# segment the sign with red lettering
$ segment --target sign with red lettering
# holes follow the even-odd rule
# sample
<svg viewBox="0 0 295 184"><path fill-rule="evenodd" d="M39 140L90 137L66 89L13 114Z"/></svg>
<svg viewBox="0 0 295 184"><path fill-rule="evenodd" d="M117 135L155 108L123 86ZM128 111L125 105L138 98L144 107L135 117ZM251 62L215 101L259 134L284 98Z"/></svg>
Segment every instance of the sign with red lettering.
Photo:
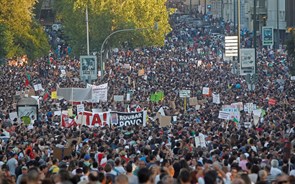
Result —
<svg viewBox="0 0 295 184"><path fill-rule="evenodd" d="M97 112L93 113L93 112L84 111L82 114L82 112L77 116L81 116L84 118L77 118L83 121L78 123L84 125L91 127L100 127L109 126L110 116L110 112Z"/></svg>

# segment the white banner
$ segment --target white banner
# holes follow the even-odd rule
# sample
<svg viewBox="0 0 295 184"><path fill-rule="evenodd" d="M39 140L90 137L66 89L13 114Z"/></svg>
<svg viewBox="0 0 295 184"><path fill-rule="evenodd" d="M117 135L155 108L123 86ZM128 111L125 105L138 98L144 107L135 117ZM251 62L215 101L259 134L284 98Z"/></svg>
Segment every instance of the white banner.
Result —
<svg viewBox="0 0 295 184"><path fill-rule="evenodd" d="M235 119L239 121L240 121L240 113L239 108L235 105L223 105L222 107L222 111L229 112L230 114L229 120L230 119L232 120Z"/></svg>
<svg viewBox="0 0 295 184"><path fill-rule="evenodd" d="M120 102L124 101L124 95L114 95L114 101L116 102Z"/></svg>
<svg viewBox="0 0 295 184"><path fill-rule="evenodd" d="M202 94L205 95L209 95L210 89L207 87L203 87Z"/></svg>
<svg viewBox="0 0 295 184"><path fill-rule="evenodd" d="M42 88L42 84L35 84L34 86L34 90L36 91L40 91L38 90L43 91L44 91L43 86Z"/></svg>
<svg viewBox="0 0 295 184"><path fill-rule="evenodd" d="M107 102L108 88L108 83L106 83L104 84L98 85L98 86L87 84L87 88L91 87L92 89L92 102L96 102L96 103L101 101L102 102Z"/></svg>
<svg viewBox="0 0 295 184"><path fill-rule="evenodd" d="M220 104L220 95L219 94L215 94L214 92L213 97L213 103L218 104Z"/></svg>
<svg viewBox="0 0 295 184"><path fill-rule="evenodd" d="M230 114L231 116L230 112L223 111L219 111L218 119L219 118L220 119L229 120L230 118Z"/></svg>
<svg viewBox="0 0 295 184"><path fill-rule="evenodd" d="M200 133L198 137L197 135L195 138L195 142L196 148L200 147L204 148L202 147L206 147L205 135L204 137L204 135Z"/></svg>

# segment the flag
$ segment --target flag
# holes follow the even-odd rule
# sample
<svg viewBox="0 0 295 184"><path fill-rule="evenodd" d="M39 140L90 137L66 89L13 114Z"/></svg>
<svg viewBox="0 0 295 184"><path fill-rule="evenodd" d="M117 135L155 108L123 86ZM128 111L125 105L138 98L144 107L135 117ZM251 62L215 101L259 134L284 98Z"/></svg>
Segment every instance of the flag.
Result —
<svg viewBox="0 0 295 184"><path fill-rule="evenodd" d="M268 100L268 105L275 105L276 104L276 100L271 98Z"/></svg>
<svg viewBox="0 0 295 184"><path fill-rule="evenodd" d="M30 82L31 78L31 77L29 73L26 73L27 78Z"/></svg>
<svg viewBox="0 0 295 184"><path fill-rule="evenodd" d="M141 112L142 110L142 109L138 104L135 110L137 111L135 112Z"/></svg>
<svg viewBox="0 0 295 184"><path fill-rule="evenodd" d="M151 94L150 97L150 101L152 102L156 102L156 95L155 94Z"/></svg>
<svg viewBox="0 0 295 184"><path fill-rule="evenodd" d="M29 86L29 81L26 77L25 82L25 87Z"/></svg>
<svg viewBox="0 0 295 184"><path fill-rule="evenodd" d="M233 117L233 122L237 125L239 123L238 119L234 118Z"/></svg>
<svg viewBox="0 0 295 184"><path fill-rule="evenodd" d="M163 94L160 92L156 92L155 95L155 101L157 102L161 101L162 97Z"/></svg>
<svg viewBox="0 0 295 184"><path fill-rule="evenodd" d="M164 100L164 93L165 92L162 91L158 92L158 94L160 98L161 101Z"/></svg>
<svg viewBox="0 0 295 184"><path fill-rule="evenodd" d="M56 91L52 91L51 94L51 98L53 99L57 99L57 92Z"/></svg>
<svg viewBox="0 0 295 184"><path fill-rule="evenodd" d="M47 100L49 96L50 95L46 92L43 97L43 101L47 101Z"/></svg>

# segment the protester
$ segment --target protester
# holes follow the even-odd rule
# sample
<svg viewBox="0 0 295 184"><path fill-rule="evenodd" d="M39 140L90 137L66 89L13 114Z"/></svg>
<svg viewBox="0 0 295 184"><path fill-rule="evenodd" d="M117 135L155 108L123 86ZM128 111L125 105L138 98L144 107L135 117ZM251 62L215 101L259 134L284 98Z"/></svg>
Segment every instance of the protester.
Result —
<svg viewBox="0 0 295 184"><path fill-rule="evenodd" d="M197 27L176 17L171 19L173 30L166 38L164 46L110 51L103 76L98 76L98 80L87 81L79 79L79 60L61 57L67 53L58 48L56 57L44 58L23 66L0 66L0 97L1 111L0 116L1 150L0 155L3 182L25 181L32 183L127 183L131 184L144 183L184 183L214 184L221 183L249 183L292 182L288 175L294 175L295 165L294 145L295 109L295 82L291 80L290 63L284 49L275 50L258 45L257 54L257 77L254 91L250 90L245 77L235 74L232 63L224 55L224 35L232 34L231 23L195 12L195 17L212 26ZM141 125L92 127L73 123L70 127L63 127L62 122L66 120L58 112L71 110L73 116L78 115L78 102L68 101L62 98L53 98L52 92L66 87L87 88L87 82L93 85L108 84L107 102L94 103L83 101L86 113L95 109L104 112L112 111L122 113L147 111L146 126ZM31 95L38 100L38 114L30 115L28 123L12 115L17 111L19 99ZM218 117L223 105L236 106L231 104L240 102L244 105L238 107L239 117L238 122L233 118L226 120ZM190 90L190 97L196 97L197 104L193 105L189 98L179 98L180 90ZM241 37L242 47L251 47L253 38L247 33ZM161 126L163 115L171 117L167 126ZM152 93L164 92L160 99L154 100ZM124 99L121 103L114 100L114 95L123 95ZM225 33L216 33L214 27L222 27ZM219 94L219 103L213 102L215 94ZM66 118L77 122L79 116ZM208 93L203 93L204 87L209 88ZM36 84L41 84L41 88L36 90ZM253 115L255 110L259 111L258 116ZM181 3L172 5L182 7Z"/></svg>

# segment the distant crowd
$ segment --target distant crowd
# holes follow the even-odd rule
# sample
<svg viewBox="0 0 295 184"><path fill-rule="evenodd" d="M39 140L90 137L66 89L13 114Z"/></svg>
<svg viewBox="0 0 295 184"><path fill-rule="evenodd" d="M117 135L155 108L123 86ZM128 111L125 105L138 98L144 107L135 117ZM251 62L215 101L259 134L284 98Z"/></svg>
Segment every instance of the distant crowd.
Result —
<svg viewBox="0 0 295 184"><path fill-rule="evenodd" d="M101 127L75 126L66 129L60 125L61 119L54 111L73 109L73 113L77 114L77 106L72 102L61 99L51 99L51 92L64 87L86 87L85 81L80 80L79 74L80 62L66 57L58 60L54 57L41 59L24 66L0 65L0 130L1 140L0 151L1 183L55 183L152 184L169 184L173 183L186 184L250 184L295 183L294 127L295 123L295 82L289 73L290 63L284 49L275 50L259 46L257 50L257 78L253 92L249 88L246 78L233 72L230 60L224 56L224 34L212 34L210 27L197 28L182 22L173 24L173 30L165 40L165 46L158 48L143 48L112 51L105 67L105 74L94 81L87 81L97 85L108 82L108 101L97 103L83 102L85 110L100 109L104 112L109 110L121 112L136 111L137 106L147 111L148 117L147 126ZM17 102L16 93L38 96L39 109L38 116L33 118L29 127L18 119L11 119L9 113L17 111ZM254 110L261 110L257 121L253 112L240 107L239 120L233 119L224 120L218 117L223 105L230 105L239 102L256 104ZM160 108L166 116L177 117L167 127L160 126L158 112ZM196 97L198 105L192 105L179 95L180 90L190 90L190 97ZM158 91L164 91L164 99L153 103L150 99L150 95ZM208 24L230 27L230 22L223 22L218 19L208 18ZM130 93L130 101L114 102L114 95L125 95ZM250 34L242 37L243 48L252 45ZM220 103L213 103L213 94L219 94ZM34 91L34 84L41 84L44 90ZM57 158L55 152L60 147L62 158ZM208 94L203 95L203 87L211 89ZM144 69L144 74L139 76L138 71ZM123 66L129 64L129 69ZM65 71L66 75L62 74L61 70Z"/></svg>

